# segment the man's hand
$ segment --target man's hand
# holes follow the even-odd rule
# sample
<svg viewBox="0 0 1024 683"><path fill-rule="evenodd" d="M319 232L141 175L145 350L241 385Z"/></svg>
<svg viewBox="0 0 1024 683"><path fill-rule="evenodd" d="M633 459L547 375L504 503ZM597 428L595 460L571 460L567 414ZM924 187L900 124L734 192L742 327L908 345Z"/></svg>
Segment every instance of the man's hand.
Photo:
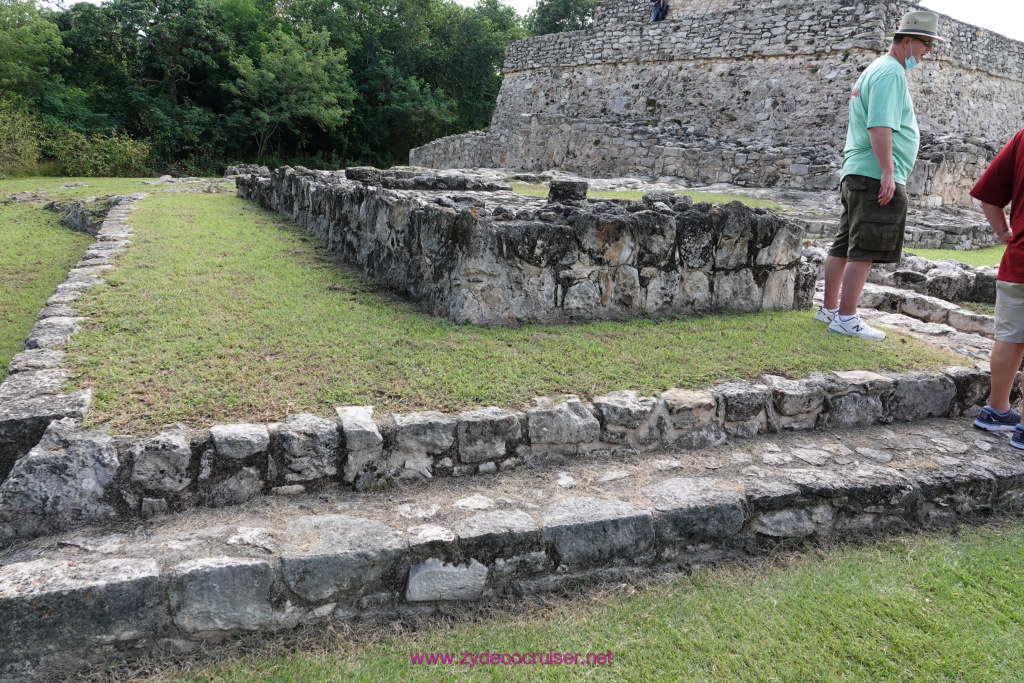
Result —
<svg viewBox="0 0 1024 683"><path fill-rule="evenodd" d="M1005 244L1010 244L1013 238L1013 233L1008 230L1002 234L996 235L999 241Z"/></svg>
<svg viewBox="0 0 1024 683"><path fill-rule="evenodd" d="M883 206L888 204L892 199L895 193L895 187L894 174L890 171L883 171L882 177L880 182L879 199L879 204Z"/></svg>

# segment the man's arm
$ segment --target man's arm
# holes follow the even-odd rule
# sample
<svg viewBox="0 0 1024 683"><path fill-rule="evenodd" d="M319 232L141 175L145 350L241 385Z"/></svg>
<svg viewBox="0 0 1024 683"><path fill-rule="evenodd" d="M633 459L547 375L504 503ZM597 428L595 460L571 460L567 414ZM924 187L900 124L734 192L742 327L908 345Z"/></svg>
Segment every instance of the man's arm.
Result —
<svg viewBox="0 0 1024 683"><path fill-rule="evenodd" d="M1012 240L1013 235L1007 220L1005 212L1003 208L986 202L982 202L982 206L984 214L990 225L1000 241L1007 244Z"/></svg>
<svg viewBox="0 0 1024 683"><path fill-rule="evenodd" d="M892 153L892 131L889 127L880 126L868 128L872 150L878 161L882 171L881 185L879 193L879 205L887 205L895 194L894 163Z"/></svg>

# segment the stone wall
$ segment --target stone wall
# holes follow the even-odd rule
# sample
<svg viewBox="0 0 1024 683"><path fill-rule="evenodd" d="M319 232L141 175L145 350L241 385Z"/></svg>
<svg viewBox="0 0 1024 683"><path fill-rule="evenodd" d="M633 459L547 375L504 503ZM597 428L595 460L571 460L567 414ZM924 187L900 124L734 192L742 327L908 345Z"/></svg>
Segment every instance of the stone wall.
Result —
<svg viewBox="0 0 1024 683"><path fill-rule="evenodd" d="M529 205L515 212L507 207L524 199L510 192L462 193L425 188L450 187L465 177L453 175L403 179L400 185L421 190L386 189L381 183L395 184L395 177L373 170L368 182L352 181L338 174L285 167L274 171L271 178L241 177L237 180L239 197L253 199L303 225L326 245L379 281L412 297L432 313L461 323L508 324L523 321L547 323L660 315L809 307L814 280L800 271L801 230L776 214L733 202L726 206L694 205L687 196L666 193L646 195L643 202L585 200L585 182L577 200L563 199L561 204L528 199ZM359 169L347 169L350 176L358 175Z"/></svg>
<svg viewBox="0 0 1024 683"><path fill-rule="evenodd" d="M553 166L600 177L633 174L674 174L698 183L726 179L741 184L801 187L834 186L845 134L848 93L859 72L884 50L888 33L911 4L878 2L862 5L782 0L736 9L725 3L682 3L672 9L668 20L654 24L625 22L625 12L647 12L646 3L618 2L601 5L597 15L606 17L589 30L542 36L509 44L505 64L505 78L490 129L436 141L409 153L412 164L437 167L502 166L537 170ZM1024 44L942 16L941 32L950 38L908 78L923 132L947 135L985 150L971 162L987 163L996 148L1020 127L1019 113L1024 107L1024 84L1018 66L1024 59ZM925 169L915 192L950 203L965 204L975 169L948 159L948 168ZM699 172L675 163L663 150L685 149L690 135ZM738 165L727 151L730 146L746 155Z"/></svg>

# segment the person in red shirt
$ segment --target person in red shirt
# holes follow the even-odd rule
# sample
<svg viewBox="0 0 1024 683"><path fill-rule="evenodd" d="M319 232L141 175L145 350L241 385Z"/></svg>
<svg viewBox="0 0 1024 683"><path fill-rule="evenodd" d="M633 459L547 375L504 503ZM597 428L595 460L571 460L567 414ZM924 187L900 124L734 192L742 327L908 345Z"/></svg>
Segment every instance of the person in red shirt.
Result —
<svg viewBox="0 0 1024 683"><path fill-rule="evenodd" d="M969 193L981 202L985 216L1000 241L1008 245L1000 263L997 278L996 318L995 341L990 356L990 394L988 403L973 422L976 427L992 431L1012 430L1011 445L1024 450L1024 429L1021 413L1014 410L1010 403L1010 394L1016 374L1024 357L1024 129L1021 129L1001 150ZM1011 207L1009 221L1004 210L1008 203Z"/></svg>

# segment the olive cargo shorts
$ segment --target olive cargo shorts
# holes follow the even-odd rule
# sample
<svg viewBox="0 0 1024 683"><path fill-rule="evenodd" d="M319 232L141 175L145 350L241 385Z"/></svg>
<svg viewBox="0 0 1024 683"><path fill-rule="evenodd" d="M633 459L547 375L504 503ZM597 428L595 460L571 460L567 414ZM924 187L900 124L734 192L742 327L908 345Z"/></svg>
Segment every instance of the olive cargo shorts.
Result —
<svg viewBox="0 0 1024 683"><path fill-rule="evenodd" d="M829 252L831 256L856 261L868 260L885 263L898 263L901 257L906 221L908 203L905 185L896 184L894 195L888 204L883 206L878 203L880 180L864 176L850 174L842 179L840 190L843 209L838 233Z"/></svg>

